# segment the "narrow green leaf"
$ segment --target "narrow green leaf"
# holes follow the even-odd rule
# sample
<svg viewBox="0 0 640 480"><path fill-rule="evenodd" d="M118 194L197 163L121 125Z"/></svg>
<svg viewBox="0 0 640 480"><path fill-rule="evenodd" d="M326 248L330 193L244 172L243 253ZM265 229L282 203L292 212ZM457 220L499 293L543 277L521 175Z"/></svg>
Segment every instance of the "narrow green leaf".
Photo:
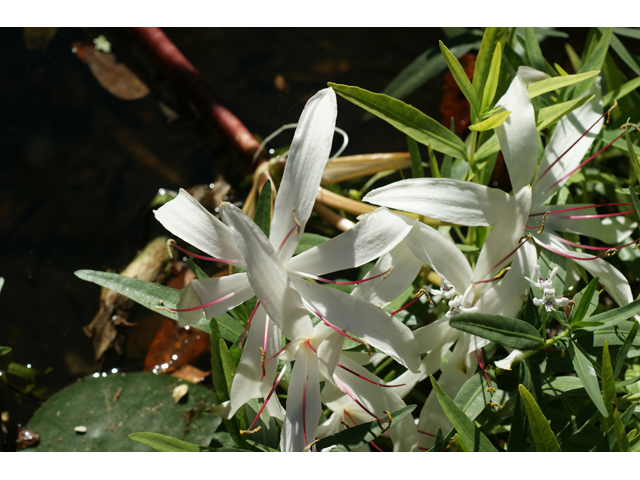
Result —
<svg viewBox="0 0 640 480"><path fill-rule="evenodd" d="M225 341L222 337L219 341L219 347L220 351L223 370L228 390L230 392L232 383L236 368L235 364L230 354Z"/></svg>
<svg viewBox="0 0 640 480"><path fill-rule="evenodd" d="M437 452L441 452L444 451L445 445L442 430L439 426L436 432L434 443L433 451Z"/></svg>
<svg viewBox="0 0 640 480"><path fill-rule="evenodd" d="M640 300L636 300L626 305L613 309L591 317L588 320L592 322L603 322L605 326L589 328L585 330L592 331L612 327L630 318L634 315L640 312Z"/></svg>
<svg viewBox="0 0 640 480"><path fill-rule="evenodd" d="M629 133L628 125L625 130L625 134L627 146L627 150L629 155L629 163L631 164L632 170L636 180L640 180L640 164L638 163L638 159L632 144ZM635 209L635 202L634 207Z"/></svg>
<svg viewBox="0 0 640 480"><path fill-rule="evenodd" d="M640 77L637 77L614 89L608 92L603 96L603 105L610 105L613 101L615 99L619 100L635 90L640 87Z"/></svg>
<svg viewBox="0 0 640 480"><path fill-rule="evenodd" d="M271 220L271 181L267 180L263 185L256 204L256 209L254 219L254 221L263 232L267 238L269 237Z"/></svg>
<svg viewBox="0 0 640 480"><path fill-rule="evenodd" d="M611 40L612 30L611 28L606 28L602 33L602 35L588 59L582 63L578 74L585 73L595 70L599 71L602 69ZM589 81L584 81L567 90L564 94L567 95L571 94L574 99L590 89L593 84L593 80Z"/></svg>
<svg viewBox="0 0 640 480"><path fill-rule="evenodd" d="M504 346L521 350L537 350L543 346L544 340L533 326L524 321L512 318L495 315L476 313L464 313L452 317L449 325L455 328L496 342Z"/></svg>
<svg viewBox="0 0 640 480"><path fill-rule="evenodd" d="M492 398L492 393L487 391L488 384L482 372L478 372L466 381L455 396L454 402L460 409L470 420L474 420L484 409ZM492 381L495 381L492 372L486 372L490 377Z"/></svg>
<svg viewBox="0 0 640 480"><path fill-rule="evenodd" d="M625 427L622 422L618 408L614 408L612 412L613 426L616 435L617 443L617 447L618 451L625 452L630 452L630 448L629 439L625 430Z"/></svg>
<svg viewBox="0 0 640 480"><path fill-rule="evenodd" d="M483 160L500 151L500 146L497 139L497 137L494 133L489 139L480 146L476 152L475 158L477 163Z"/></svg>
<svg viewBox="0 0 640 480"><path fill-rule="evenodd" d="M582 296L573 316L572 324L578 323L584 319L587 314L589 308L593 297L597 292L599 277L592 278L592 280L583 291Z"/></svg>
<svg viewBox="0 0 640 480"><path fill-rule="evenodd" d="M603 417L608 417L608 412L601 395L597 377L594 369L590 362L571 339L569 342L569 350L574 368L584 387L587 393Z"/></svg>
<svg viewBox="0 0 640 480"><path fill-rule="evenodd" d="M638 322L634 322L625 340L616 357L614 368L614 373L613 375L614 379L618 377L627 355L635 339L639 329L640 325Z"/></svg>
<svg viewBox="0 0 640 480"><path fill-rule="evenodd" d="M519 385L518 389L524 404L537 452L560 452L561 450L556 438L540 408L529 392L523 385Z"/></svg>
<svg viewBox="0 0 640 480"><path fill-rule="evenodd" d="M613 376L613 369L611 364L611 360L608 348L607 342L605 341L602 354L602 397L608 412L608 416L602 419L607 428L612 427L612 420L611 415L616 406L615 380Z"/></svg>
<svg viewBox="0 0 640 480"><path fill-rule="evenodd" d="M527 443L530 436L530 431L528 428L528 420L524 403L521 396L516 396L516 403L511 422L511 428L507 444L507 452L523 452L527 451ZM518 383L529 387L528 390L534 390L529 366L530 362L527 358L526 360L518 364Z"/></svg>
<svg viewBox="0 0 640 480"><path fill-rule="evenodd" d="M481 106L481 114L484 114L492 106L497 88L500 75L500 71L502 51L501 44L497 42L488 74L482 95ZM475 79L475 73L474 75L474 81Z"/></svg>
<svg viewBox="0 0 640 480"><path fill-rule="evenodd" d="M595 95L580 97L576 99L565 102L555 104L551 106L542 108L536 112L536 125L537 131L541 131L556 123L558 121L563 117L572 111L580 107L593 99Z"/></svg>
<svg viewBox="0 0 640 480"><path fill-rule="evenodd" d="M203 447L168 436L156 433L146 432L139 432L128 435L130 439L146 445L160 452L196 452L207 451L208 447Z"/></svg>
<svg viewBox="0 0 640 480"><path fill-rule="evenodd" d="M503 124L511 113L510 111L504 111L493 116L481 122L469 126L469 130L481 131L485 131L493 129Z"/></svg>
<svg viewBox="0 0 640 480"><path fill-rule="evenodd" d="M497 450L484 434L478 428L457 406L437 383L432 375L430 379L437 398L445 414L464 442L471 451L492 452L497 452Z"/></svg>
<svg viewBox="0 0 640 480"><path fill-rule="evenodd" d="M532 67L540 71L544 72L547 70L547 66L538 42L535 36L533 28L529 27L524 27L523 29L526 52Z"/></svg>
<svg viewBox="0 0 640 480"><path fill-rule="evenodd" d="M416 141L412 137L407 136L407 141L409 153L410 153L412 178L420 178L424 177L424 170L422 165L422 161L418 145Z"/></svg>
<svg viewBox="0 0 640 480"><path fill-rule="evenodd" d="M565 76L552 77L532 84L527 87L530 98L534 98L545 93L563 88L591 78L596 76L601 72L598 70L594 70L588 72Z"/></svg>
<svg viewBox="0 0 640 480"><path fill-rule="evenodd" d="M456 446L459 451L464 452L470 452L469 448L466 446L457 433L455 433L454 436Z"/></svg>
<svg viewBox="0 0 640 480"><path fill-rule="evenodd" d="M471 108L471 115L472 121L480 112L480 104L476 92L468 78L466 73L456 58L447 48L442 41L439 41L440 48L450 71L459 88L469 103Z"/></svg>
<svg viewBox="0 0 640 480"><path fill-rule="evenodd" d="M503 44L506 38L509 29L505 27L487 27L485 29L476 60L472 82L477 95L483 97L483 104L485 96L491 88L488 89L487 84L490 83L489 78L494 67L494 63L496 56L496 50L498 43ZM490 99L487 105L491 103ZM499 72L499 64L497 69Z"/></svg>
<svg viewBox="0 0 640 480"><path fill-rule="evenodd" d="M576 416L572 416L568 423L559 431L556 437L560 445L571 437L580 433L583 429L589 425L591 418L598 414L597 409L593 403L588 403Z"/></svg>
<svg viewBox="0 0 640 480"><path fill-rule="evenodd" d="M618 439L615 426L611 426L606 432L602 439L592 450L602 452L613 451L615 450ZM623 428L630 420L633 416L636 406L635 404L631 404L620 416L620 413L618 417Z"/></svg>
<svg viewBox="0 0 640 480"><path fill-rule="evenodd" d="M321 451L326 448L335 447L330 451L352 451L376 439L388 426L387 422L383 423L378 420L372 422L358 425L319 440L316 445L317 450ZM409 405L391 413L392 421L391 428L414 410L417 405Z"/></svg>
<svg viewBox="0 0 640 480"><path fill-rule="evenodd" d="M0 347L0 356L6 355L7 354L11 352L13 350L9 347Z"/></svg>
<svg viewBox="0 0 640 480"><path fill-rule="evenodd" d="M626 48L616 35L612 33L611 36L611 46L616 53L620 58L636 75L640 75L640 66L637 60Z"/></svg>
<svg viewBox="0 0 640 480"><path fill-rule="evenodd" d="M435 150L452 156L456 158L466 158L467 154L465 145L459 137L436 121L413 107L408 105L401 101L382 94L378 94L356 87L329 83L328 85L343 97L386 121L407 135L419 142L428 146L431 145Z"/></svg>

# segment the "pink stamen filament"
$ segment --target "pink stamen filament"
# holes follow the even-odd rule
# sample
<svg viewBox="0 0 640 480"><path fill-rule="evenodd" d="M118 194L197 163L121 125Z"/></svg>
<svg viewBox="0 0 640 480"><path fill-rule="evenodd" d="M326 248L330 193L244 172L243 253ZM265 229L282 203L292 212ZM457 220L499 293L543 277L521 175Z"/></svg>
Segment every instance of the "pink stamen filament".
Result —
<svg viewBox="0 0 640 480"><path fill-rule="evenodd" d="M596 256L589 258L585 258L577 256L573 256L566 253L560 251L540 242L537 242L544 248L548 250L553 253L555 253L569 259L580 261L590 261L607 256L606 253Z"/></svg>
<svg viewBox="0 0 640 480"><path fill-rule="evenodd" d="M247 322L243 333L238 346L242 346L243 343L247 332L254 316L260 303L260 301L258 301L255 306ZM266 348L265 346L265 350L266 352Z"/></svg>
<svg viewBox="0 0 640 480"><path fill-rule="evenodd" d="M611 109L609 109L596 120L577 140L569 147L548 167L545 170L536 180L536 182L542 179L556 163L558 163L564 156L566 154L592 129L593 129L598 122L606 115L608 114Z"/></svg>
<svg viewBox="0 0 640 480"><path fill-rule="evenodd" d="M345 411L344 412L349 418L354 425L355 426L359 425L358 424L349 413L350 412ZM378 447L373 441L368 443L373 446L376 449L381 452L383 452L383 450L379 447Z"/></svg>
<svg viewBox="0 0 640 480"><path fill-rule="evenodd" d="M489 269L487 273L491 272L499 266L509 258L516 253L518 249L522 247L522 245L528 240L525 240L520 242L518 246L516 247L508 254ZM496 280L492 277L491 279L472 282L472 285L486 283Z"/></svg>
<svg viewBox="0 0 640 480"><path fill-rule="evenodd" d="M279 247L278 251L282 250L283 247L286 242L289 238L293 232L299 228L297 225L293 225L295 226L290 230L282 241Z"/></svg>
<svg viewBox="0 0 640 480"><path fill-rule="evenodd" d="M308 374L305 374L304 377L303 385L302 408L303 435L305 445L310 445L307 439L306 426L306 404L307 384Z"/></svg>
<svg viewBox="0 0 640 480"><path fill-rule="evenodd" d="M604 218L611 217L620 216L635 212L635 210L628 210L630 211L619 212L606 214L585 215L562 216L558 218L565 219L585 219Z"/></svg>
<svg viewBox="0 0 640 480"><path fill-rule="evenodd" d="M224 259L201 255L193 253L181 247L174 243L171 243L171 246L182 252L187 255L201 260L216 262L232 264L237 263L237 260L229 259Z"/></svg>
<svg viewBox="0 0 640 480"><path fill-rule="evenodd" d="M341 330L331 323L318 312L309 304L305 302L307 309L312 313L319 318L328 326L347 338L348 338L356 342L364 345L364 342L351 336L345 332Z"/></svg>
<svg viewBox="0 0 640 480"><path fill-rule="evenodd" d="M424 292L420 292L415 298L405 305L397 310L391 313L390 316L394 316L395 315L401 311L405 310L418 300L423 294L424 296Z"/></svg>
<svg viewBox="0 0 640 480"><path fill-rule="evenodd" d="M417 431L418 433L426 435L431 437L434 438L437 436L435 435L418 429Z"/></svg>
<svg viewBox="0 0 640 480"><path fill-rule="evenodd" d="M389 420L384 420L378 417L374 414L361 403L347 388L334 374L334 378L338 384L339 388L345 393L359 406L368 414L377 420L384 423L389 423Z"/></svg>
<svg viewBox="0 0 640 480"><path fill-rule="evenodd" d="M547 191L551 190L575 172L581 168L605 150L626 133L624 132L621 134L601 149L582 163L555 182L547 189Z"/></svg>
<svg viewBox="0 0 640 480"><path fill-rule="evenodd" d="M183 312L192 311L205 308L222 302L230 298L236 294L236 292L232 292L218 299L208 303L201 305L184 309L168 309L174 312Z"/></svg>
<svg viewBox="0 0 640 480"><path fill-rule="evenodd" d="M311 278L312 279L320 282L333 284L338 285L356 285L367 282L388 274L389 270L386 271L372 277L354 281L338 281L326 279L322 277L316 276L302 272L288 272L291 273L295 273L307 278Z"/></svg>
<svg viewBox="0 0 640 480"><path fill-rule="evenodd" d="M290 347L293 342L290 342L283 347L271 357L264 362L267 363L272 360L279 356L281 354L287 349Z"/></svg>
<svg viewBox="0 0 640 480"><path fill-rule="evenodd" d="M629 206L633 203L610 203L608 204L603 204L582 206L565 209L551 211L547 212L533 213L529 215L529 217L538 216L544 216L545 214L552 215L566 212L579 210L599 207L614 206ZM624 213L629 213L628 211Z"/></svg>
<svg viewBox="0 0 640 480"><path fill-rule="evenodd" d="M346 367L338 363L337 366L358 377L368 382L381 387L391 388L404 386L406 384L391 385L385 384L381 384L373 381L365 377Z"/></svg>
<svg viewBox="0 0 640 480"><path fill-rule="evenodd" d="M485 370L485 365L483 357L482 349L478 349L474 351L479 366L481 370L483 375L489 384L490 387L492 387L492 383Z"/></svg>
<svg viewBox="0 0 640 480"><path fill-rule="evenodd" d="M276 380L265 400L263 404L259 410L254 420L251 425L247 430L252 430L254 426L270 399L272 395L277 387L283 376L287 367L286 365L285 365Z"/></svg>
<svg viewBox="0 0 640 480"><path fill-rule="evenodd" d="M264 337L263 344L263 349L262 351L266 353L267 349L268 330L269 328L269 319L267 316L265 323ZM264 370L263 368L261 376L261 381L264 377Z"/></svg>
<svg viewBox="0 0 640 480"><path fill-rule="evenodd" d="M593 250L602 250L606 251L614 249L617 250L630 246L638 242L640 239L636 240L624 245L612 247L596 247L572 242L561 237L556 237L560 242L581 248Z"/></svg>

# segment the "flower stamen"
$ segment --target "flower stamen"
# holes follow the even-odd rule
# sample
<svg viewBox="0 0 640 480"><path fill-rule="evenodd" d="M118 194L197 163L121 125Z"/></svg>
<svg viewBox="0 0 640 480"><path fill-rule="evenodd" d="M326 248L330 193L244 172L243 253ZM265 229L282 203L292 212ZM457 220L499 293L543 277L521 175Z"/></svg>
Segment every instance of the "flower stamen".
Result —
<svg viewBox="0 0 640 480"><path fill-rule="evenodd" d="M260 301L258 301L255 306L246 324L241 338L238 346L242 346L243 343L247 332L259 305L260 305Z"/></svg>
<svg viewBox="0 0 640 480"><path fill-rule="evenodd" d="M292 208L292 217L294 222L297 227L296 234L297 235L299 234L302 227L301 223L300 223L295 214L296 208L294 208L296 207Z"/></svg>
<svg viewBox="0 0 640 480"><path fill-rule="evenodd" d="M176 244L175 240L169 239L167 242L167 248L172 247L191 257L206 261L232 264L237 263L237 260L230 259L214 258L216 257L205 256L193 253L181 247Z"/></svg>
<svg viewBox="0 0 640 480"><path fill-rule="evenodd" d="M383 280L387 278L390 274L393 268L394 267L390 267L387 270L377 275L367 278L359 280L353 281L339 281L331 280L321 277L309 274L303 272L293 271L289 271L289 273L293 273L307 278L310 278L319 282L332 284L337 285L358 285L378 278L383 276Z"/></svg>
<svg viewBox="0 0 640 480"><path fill-rule="evenodd" d="M205 308L222 302L234 296L237 292L232 292L218 299L208 303L201 305L193 307L182 309L175 309L164 307L160 307L156 306L155 308L158 309L167 310L173 312L183 312L192 311Z"/></svg>
<svg viewBox="0 0 640 480"><path fill-rule="evenodd" d="M391 313L390 316L393 316L400 312L406 309L416 302L422 295L427 295L427 299L432 306L434 305L432 300L429 294L425 289L425 287L423 287L415 294L413 300L403 306L397 310Z"/></svg>
<svg viewBox="0 0 640 480"><path fill-rule="evenodd" d="M285 365L280 373L271 389L264 402L253 421L248 430L252 429L269 401L271 397L278 385L281 380L282 379L288 365Z"/></svg>
<svg viewBox="0 0 640 480"><path fill-rule="evenodd" d="M345 393L359 406L368 414L377 420L384 423L388 422L378 417L374 414L361 403L348 389L334 374L334 378L338 384L338 387Z"/></svg>

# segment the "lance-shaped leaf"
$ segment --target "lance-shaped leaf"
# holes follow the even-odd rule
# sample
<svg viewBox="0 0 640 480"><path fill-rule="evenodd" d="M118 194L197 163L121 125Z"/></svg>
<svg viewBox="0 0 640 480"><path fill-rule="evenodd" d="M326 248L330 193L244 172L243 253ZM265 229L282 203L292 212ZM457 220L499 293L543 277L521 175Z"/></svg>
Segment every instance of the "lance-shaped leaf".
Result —
<svg viewBox="0 0 640 480"><path fill-rule="evenodd" d="M440 40L439 45L448 67L453 77L466 99L468 100L471 107L471 111L472 119L480 113L480 103L475 90L468 78L464 70L456 58Z"/></svg>
<svg viewBox="0 0 640 480"><path fill-rule="evenodd" d="M510 111L505 111L498 113L483 121L470 126L469 127L470 130L481 131L485 131L493 129L503 124L510 114Z"/></svg>
<svg viewBox="0 0 640 480"><path fill-rule="evenodd" d="M148 432L139 432L128 435L130 439L148 446L162 452L196 452L207 451L208 447L203 447L181 440L168 436L156 433Z"/></svg>
<svg viewBox="0 0 640 480"><path fill-rule="evenodd" d="M538 70L543 71L547 70L547 65L534 32L533 28L529 27L524 27L524 32L525 48L530 61L532 67Z"/></svg>
<svg viewBox="0 0 640 480"><path fill-rule="evenodd" d="M576 99L552 105L551 106L542 108L536 112L536 125L537 131L541 131L554 124L569 113L585 104L593 99L595 95L580 97Z"/></svg>
<svg viewBox="0 0 640 480"><path fill-rule="evenodd" d="M486 112L491 106L497 89L499 78L502 51L501 44L498 42L495 47L495 50L491 61L491 65L486 78L486 82L482 91L481 108L481 113ZM476 84L476 77L474 71L474 87ZM476 69L478 68L478 64L476 61ZM487 32L485 30L485 38Z"/></svg>
<svg viewBox="0 0 640 480"><path fill-rule="evenodd" d="M634 174L636 179L640 179L640 165L632 143L630 138L628 125L626 128L625 134L627 146L627 150L629 155L629 162L631 163ZM636 203L634 201L634 207L637 211ZM631 186L634 184L630 182ZM630 191L634 190L630 188Z"/></svg>
<svg viewBox="0 0 640 480"><path fill-rule="evenodd" d="M445 414L457 432L464 443L471 451L490 452L497 452L497 450L485 435L479 429L460 409L438 384L436 380L431 375L430 379L437 399Z"/></svg>
<svg viewBox="0 0 640 480"><path fill-rule="evenodd" d="M540 408L529 392L523 385L519 385L518 389L524 404L537 452L560 452L561 450L556 438Z"/></svg>
<svg viewBox="0 0 640 480"><path fill-rule="evenodd" d="M438 122L421 112L417 109L387 95L374 93L357 87L328 83L332 88L340 95L355 104L381 118L420 143L431 147L435 150L456 158L466 158L466 148L461 139Z"/></svg>
<svg viewBox="0 0 640 480"><path fill-rule="evenodd" d="M640 77L636 77L620 86L615 89L608 92L603 96L603 104L608 105L612 103L614 99L619 100L624 97L630 93L635 91L640 85Z"/></svg>
<svg viewBox="0 0 640 480"><path fill-rule="evenodd" d="M629 351L634 342L640 326L639 322L634 322L625 340L616 357L614 369L613 379L618 378L618 376Z"/></svg>
<svg viewBox="0 0 640 480"><path fill-rule="evenodd" d="M571 75L555 77L539 81L528 86L528 90L530 98L534 98L545 93L559 89L588 79L594 77L601 72L598 70L588 71L588 72Z"/></svg>
<svg viewBox="0 0 640 480"><path fill-rule="evenodd" d="M533 326L524 321L512 318L496 315L477 313L463 313L458 315L453 316L449 322L452 327L496 342L504 346L520 350L537 350L543 346L544 340Z"/></svg>
<svg viewBox="0 0 640 480"><path fill-rule="evenodd" d="M501 56L496 54L500 42L504 43L504 40L508 32L508 28L504 27L487 27L484 32L482 40L475 63L472 83L478 96L482 96L483 112L486 105L489 106L494 95L488 95L493 88L487 85L492 82L491 78L493 74L499 73L499 62L496 62L496 58ZM487 98L491 96L491 99Z"/></svg>
<svg viewBox="0 0 640 480"><path fill-rule="evenodd" d="M599 278L595 277L588 285L583 292L580 301L576 310L575 311L572 323L575 324L582 321L586 316L590 306L593 296L596 291L598 284Z"/></svg>
<svg viewBox="0 0 640 480"><path fill-rule="evenodd" d="M599 327L591 327L585 329L589 331L599 330L603 328L609 328L615 326L628 319L639 312L640 312L640 300L636 300L624 306L616 308L588 318L588 322L603 322L603 325Z"/></svg>
<svg viewBox="0 0 640 480"><path fill-rule="evenodd" d="M267 180L263 186L256 204L256 211L254 217L254 221L268 238L270 234L271 216L271 181Z"/></svg>
<svg viewBox="0 0 640 480"><path fill-rule="evenodd" d="M0 356L6 355L6 354L10 353L12 349L9 347L0 347Z"/></svg>
<svg viewBox="0 0 640 480"><path fill-rule="evenodd" d="M599 388L598 381L595 370L588 359L576 345L573 341L569 341L569 350L574 368L584 387L587 393L595 405L602 416L606 418L609 414L605 405Z"/></svg>
<svg viewBox="0 0 640 480"><path fill-rule="evenodd" d="M415 409L417 405L409 405L391 413L391 426L378 420L368 423L349 428L336 434L323 438L316 443L316 448L320 451L326 448L331 448L331 451L339 452L352 451L376 439L388 428L393 428L393 425L398 423Z"/></svg>

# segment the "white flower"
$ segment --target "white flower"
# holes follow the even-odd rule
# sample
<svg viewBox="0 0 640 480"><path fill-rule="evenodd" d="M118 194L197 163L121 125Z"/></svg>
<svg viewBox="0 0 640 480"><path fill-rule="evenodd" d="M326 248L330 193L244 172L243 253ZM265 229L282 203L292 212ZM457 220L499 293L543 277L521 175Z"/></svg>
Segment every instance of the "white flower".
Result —
<svg viewBox="0 0 640 480"><path fill-rule="evenodd" d="M538 279L535 281L525 276L525 278L534 288L538 288L542 291L552 288L552 283L556 273L559 267L554 267L547 278L543 278L541 275L541 270L539 265L535 265L535 272Z"/></svg>

